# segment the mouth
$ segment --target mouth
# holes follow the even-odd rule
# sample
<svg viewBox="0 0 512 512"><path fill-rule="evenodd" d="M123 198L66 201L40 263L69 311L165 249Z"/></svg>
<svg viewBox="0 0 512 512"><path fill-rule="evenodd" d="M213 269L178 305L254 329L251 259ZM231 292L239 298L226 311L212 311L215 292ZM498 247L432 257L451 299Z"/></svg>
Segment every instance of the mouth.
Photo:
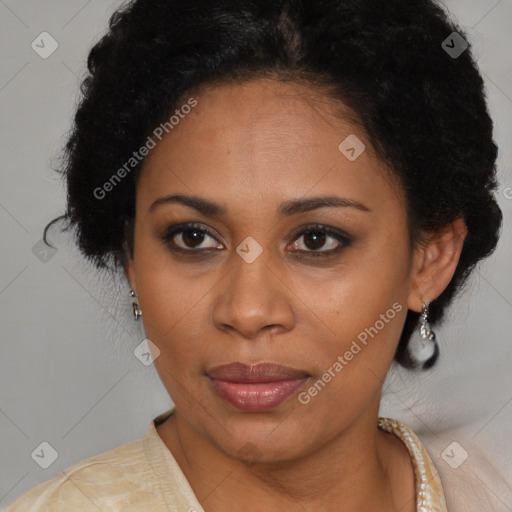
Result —
<svg viewBox="0 0 512 512"><path fill-rule="evenodd" d="M215 367L207 371L207 375L216 393L239 410L254 412L262 412L275 408L284 402L298 390L312 376L304 371L294 368L273 363L246 364L239 362L235 362Z"/></svg>

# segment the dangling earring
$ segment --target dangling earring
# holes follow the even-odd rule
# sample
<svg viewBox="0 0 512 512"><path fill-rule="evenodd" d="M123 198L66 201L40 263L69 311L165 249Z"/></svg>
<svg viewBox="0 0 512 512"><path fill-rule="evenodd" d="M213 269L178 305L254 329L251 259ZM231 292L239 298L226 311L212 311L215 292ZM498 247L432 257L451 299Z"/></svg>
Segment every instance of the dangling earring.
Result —
<svg viewBox="0 0 512 512"><path fill-rule="evenodd" d="M439 353L436 337L435 333L431 330L428 318L429 312L429 302L422 304L422 313L419 319L419 336L413 336L410 340L408 347L409 354L415 366L427 369L431 367L435 362Z"/></svg>
<svg viewBox="0 0 512 512"><path fill-rule="evenodd" d="M139 306L139 304L137 300L135 292L133 290L130 290L130 295L132 298L132 305L134 318L136 321L142 316L142 312Z"/></svg>

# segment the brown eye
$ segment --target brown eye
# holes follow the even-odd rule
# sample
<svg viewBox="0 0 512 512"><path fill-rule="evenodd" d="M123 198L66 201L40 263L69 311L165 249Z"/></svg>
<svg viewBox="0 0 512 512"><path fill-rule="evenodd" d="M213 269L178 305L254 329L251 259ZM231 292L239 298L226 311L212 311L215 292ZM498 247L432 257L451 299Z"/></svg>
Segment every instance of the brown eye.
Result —
<svg viewBox="0 0 512 512"><path fill-rule="evenodd" d="M311 231L304 235L303 234L305 245L308 249L316 250L320 249L324 246L326 239L325 233L318 231Z"/></svg>
<svg viewBox="0 0 512 512"><path fill-rule="evenodd" d="M351 245L352 239L348 235L333 229L319 225L306 228L306 229L299 233L299 237L288 247L295 251L305 253L311 253L312 256L320 256L333 254L344 247Z"/></svg>
<svg viewBox="0 0 512 512"><path fill-rule="evenodd" d="M163 241L169 245L172 250L175 250L189 252L198 252L202 250L222 249L223 245L219 243L207 229L198 225L182 224L170 228L165 235L161 237Z"/></svg>
<svg viewBox="0 0 512 512"><path fill-rule="evenodd" d="M187 247L195 248L203 242L205 238L205 234L201 230L195 229L189 229L181 232L181 236L184 243Z"/></svg>

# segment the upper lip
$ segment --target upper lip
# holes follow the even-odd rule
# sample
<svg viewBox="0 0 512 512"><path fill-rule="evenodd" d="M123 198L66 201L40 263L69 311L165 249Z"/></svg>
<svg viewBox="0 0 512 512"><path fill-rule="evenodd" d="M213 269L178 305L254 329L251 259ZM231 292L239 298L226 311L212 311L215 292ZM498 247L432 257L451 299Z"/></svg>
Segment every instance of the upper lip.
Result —
<svg viewBox="0 0 512 512"><path fill-rule="evenodd" d="M302 379L309 375L305 372L295 368L274 363L265 362L252 364L247 364L240 362L235 362L217 366L212 368L207 371L208 376L213 379L235 382L254 383Z"/></svg>

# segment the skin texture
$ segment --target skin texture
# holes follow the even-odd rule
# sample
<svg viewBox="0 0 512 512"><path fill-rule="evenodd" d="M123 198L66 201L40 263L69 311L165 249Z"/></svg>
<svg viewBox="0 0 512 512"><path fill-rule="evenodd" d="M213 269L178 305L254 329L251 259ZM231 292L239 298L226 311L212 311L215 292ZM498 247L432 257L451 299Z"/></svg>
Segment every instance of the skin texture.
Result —
<svg viewBox="0 0 512 512"><path fill-rule="evenodd" d="M137 186L134 254L124 269L132 287L138 294L146 335L161 351L154 364L178 412L157 429L177 460L206 511L235 510L335 511L342 505L345 512L368 510L415 510L413 468L404 446L394 437L376 429L381 390L399 339L408 308L421 312L422 301L434 300L449 283L457 264L466 230L461 218L438 233L426 234L424 242L410 251L405 204L401 190L392 181L361 128L349 121L345 107L307 85L260 79L237 84L223 84L198 92L197 105L148 156ZM260 413L238 411L215 393L205 373L208 368L233 361L254 362L271 361L304 370L313 377L299 391L307 390L351 345L358 335L377 321L397 302L402 308L307 405L301 404L294 395L271 411ZM316 223L346 231L353 241L332 256L313 258L314 242L298 228ZM327 207L282 218L276 214L280 205L288 200L333 194L363 203L369 212L350 207ZM212 231L213 238L206 234L197 249L183 233L174 236L174 242L189 251L218 247L210 255L174 254L161 238L170 226L193 221ZM179 203L167 203L148 211L153 201L169 194L197 195L220 204L228 211L225 216L207 216ZM364 152L352 163L338 149L339 143L353 133L367 146ZM256 260L247 264L235 250L250 235L264 250ZM341 246L330 234L317 252ZM246 457L249 446L256 461Z"/></svg>

